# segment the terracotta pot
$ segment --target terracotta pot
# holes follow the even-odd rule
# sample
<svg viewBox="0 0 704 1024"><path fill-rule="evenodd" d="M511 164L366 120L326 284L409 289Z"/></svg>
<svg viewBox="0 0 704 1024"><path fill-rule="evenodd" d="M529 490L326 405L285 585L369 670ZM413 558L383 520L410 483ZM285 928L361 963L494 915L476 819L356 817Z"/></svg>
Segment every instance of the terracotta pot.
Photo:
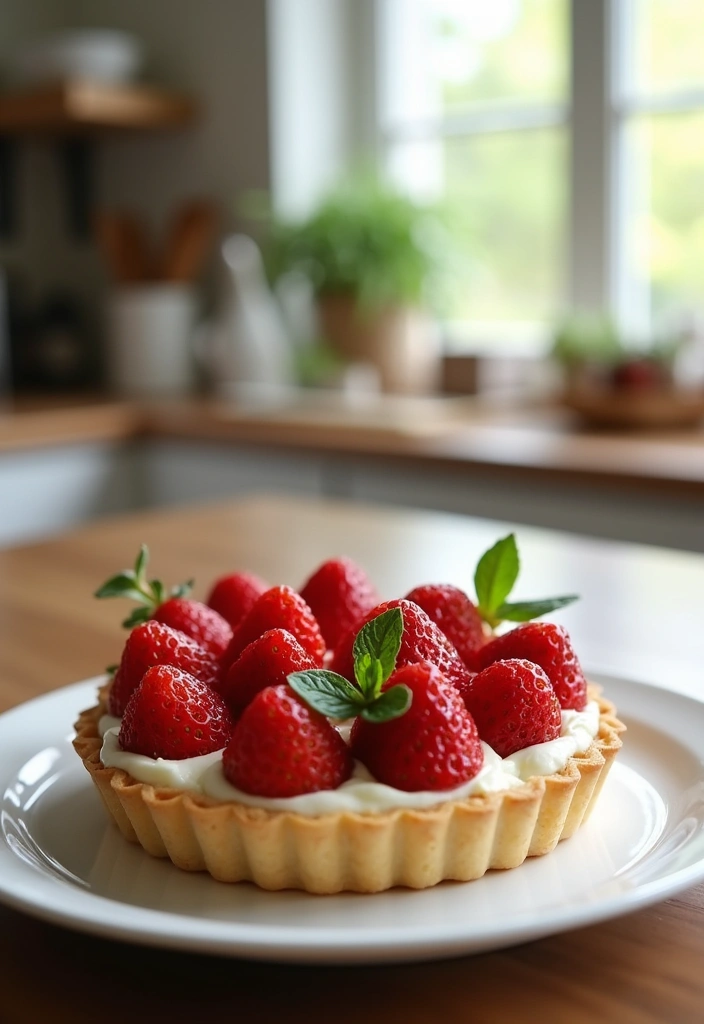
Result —
<svg viewBox="0 0 704 1024"><path fill-rule="evenodd" d="M322 337L338 355L348 362L372 364L378 371L382 389L388 392L425 393L437 390L440 381L441 355L438 334L429 318L419 309L402 306L388 306L381 309L366 310L358 307L355 297L349 294L331 294L318 297L318 312Z"/></svg>

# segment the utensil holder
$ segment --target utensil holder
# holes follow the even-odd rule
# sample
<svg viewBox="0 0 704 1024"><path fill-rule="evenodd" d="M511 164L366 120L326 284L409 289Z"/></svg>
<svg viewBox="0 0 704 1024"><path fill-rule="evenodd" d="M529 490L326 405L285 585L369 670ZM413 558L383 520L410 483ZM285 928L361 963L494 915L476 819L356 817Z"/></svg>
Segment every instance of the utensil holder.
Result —
<svg viewBox="0 0 704 1024"><path fill-rule="evenodd" d="M108 385L116 393L127 397L180 396L191 391L195 382L192 342L196 313L196 294L191 286L176 284L149 284L123 288L113 293L108 303L107 330L108 345L107 352Z"/></svg>

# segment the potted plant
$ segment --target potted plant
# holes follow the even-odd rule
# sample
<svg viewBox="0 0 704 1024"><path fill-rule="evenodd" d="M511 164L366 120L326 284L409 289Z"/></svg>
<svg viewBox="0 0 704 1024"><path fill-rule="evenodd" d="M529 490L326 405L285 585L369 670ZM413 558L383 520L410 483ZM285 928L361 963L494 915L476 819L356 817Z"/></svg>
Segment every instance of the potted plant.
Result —
<svg viewBox="0 0 704 1024"><path fill-rule="evenodd" d="M439 273L443 243L440 216L377 180L365 180L344 184L329 194L305 220L294 222L272 222L266 253L269 271L274 280L289 272L303 273L310 283L316 301L321 339L344 361L371 363L376 367L383 390L416 393L434 389L437 385L440 354L437 335L429 315L430 293Z"/></svg>

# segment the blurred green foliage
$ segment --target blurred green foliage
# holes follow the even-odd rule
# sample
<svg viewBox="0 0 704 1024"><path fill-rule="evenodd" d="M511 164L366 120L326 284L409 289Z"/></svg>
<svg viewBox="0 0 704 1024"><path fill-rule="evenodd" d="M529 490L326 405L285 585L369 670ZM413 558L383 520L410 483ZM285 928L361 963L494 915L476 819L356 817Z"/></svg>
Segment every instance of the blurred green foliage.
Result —
<svg viewBox="0 0 704 1024"><path fill-rule="evenodd" d="M583 314L576 314L564 319L555 332L552 350L552 356L565 365L587 362L609 365L617 363L621 357L623 349L619 335L614 323L607 315Z"/></svg>
<svg viewBox="0 0 704 1024"><path fill-rule="evenodd" d="M456 134L425 143L395 143L402 172L408 167L412 179L414 159L433 163L451 216L457 266L444 295L444 318L459 321L552 321L562 306L565 286L568 167L568 138L564 129L559 127L467 135ZM428 37L429 59L439 93L442 113L449 117L489 105L566 102L568 96L569 62L568 0L496 0L492 5L454 2L440 3Z"/></svg>
<svg viewBox="0 0 704 1024"><path fill-rule="evenodd" d="M557 127L393 143L394 161L404 175L416 159L434 164L446 201L451 205L459 260L456 275L443 310L445 318L468 321L553 321L562 306L565 290L569 141L568 132ZM626 135L628 216L625 251L629 278L656 322L703 305L704 292L704 108L701 112L642 114L627 121ZM458 0L438 0L428 40L429 62L439 91L442 113L450 117L462 111L526 102L562 103L568 100L569 64L569 0L496 0L490 5ZM703 0L632 0L635 19L624 41L623 59L633 74L633 88L640 94L657 96L674 89L703 89L702 38L704 34Z"/></svg>
<svg viewBox="0 0 704 1024"><path fill-rule="evenodd" d="M448 251L449 241L439 210L418 204L391 186L373 177L361 176L346 181L326 196L310 216L298 223L272 219L264 249L268 272L274 281L288 272L302 273L309 279L316 294L347 292L355 295L361 307L372 308L390 304L432 304L434 293L439 286Z"/></svg>
<svg viewBox="0 0 704 1024"><path fill-rule="evenodd" d="M612 367L634 358L643 358L666 365L671 364L685 341L685 337L674 334L642 340L637 344L623 335L618 329L612 318L606 314L575 313L565 317L559 324L553 337L552 356L565 366L576 366L582 364L589 364Z"/></svg>

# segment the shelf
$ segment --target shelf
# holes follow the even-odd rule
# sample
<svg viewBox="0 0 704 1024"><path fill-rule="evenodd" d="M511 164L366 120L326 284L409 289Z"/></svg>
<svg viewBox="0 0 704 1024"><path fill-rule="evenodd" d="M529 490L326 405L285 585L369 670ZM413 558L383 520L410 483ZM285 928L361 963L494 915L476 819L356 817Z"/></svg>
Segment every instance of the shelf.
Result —
<svg viewBox="0 0 704 1024"><path fill-rule="evenodd" d="M41 135L63 140L60 148L64 169L69 219L73 236L80 238L89 238L93 203L93 139L110 131L129 130L151 131L185 126L195 118L196 105L192 99L163 89L141 85L112 85L76 80L20 91L0 93L0 238L9 238L16 232L15 200L16 141L24 136Z"/></svg>
<svg viewBox="0 0 704 1024"><path fill-rule="evenodd" d="M38 133L66 135L98 132L116 129L152 130L185 125L195 118L196 106L192 99L161 89L139 85L112 85L77 80L25 91L0 94L0 134L20 135Z"/></svg>

